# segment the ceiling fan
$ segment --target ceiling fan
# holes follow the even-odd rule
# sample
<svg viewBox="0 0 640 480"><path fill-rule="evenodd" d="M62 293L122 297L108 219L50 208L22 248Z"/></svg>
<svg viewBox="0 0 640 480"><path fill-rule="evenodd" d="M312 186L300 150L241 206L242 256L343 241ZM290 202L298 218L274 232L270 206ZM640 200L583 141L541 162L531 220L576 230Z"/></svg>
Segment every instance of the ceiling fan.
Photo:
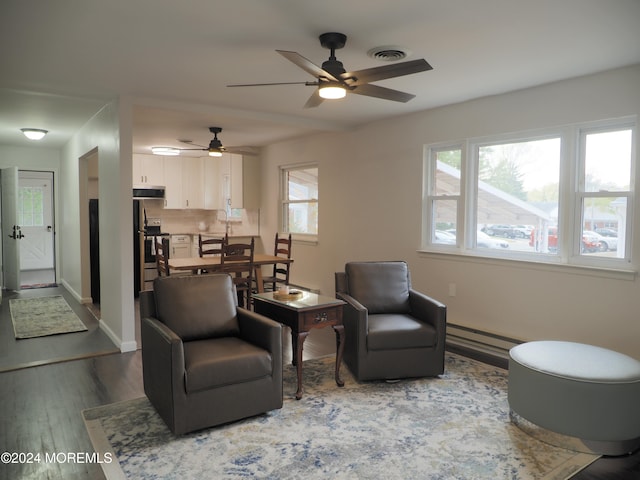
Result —
<svg viewBox="0 0 640 480"><path fill-rule="evenodd" d="M225 147L219 139L217 135L222 131L222 127L209 127L209 131L214 134L214 138L212 139L207 147L193 143L193 141L184 139L178 140L179 142L199 147L201 148L184 148L179 151L209 151L209 156L220 157L224 152L232 153L236 153L248 155L254 155L257 153L253 147Z"/></svg>
<svg viewBox="0 0 640 480"><path fill-rule="evenodd" d="M427 71L432 69L431 65L423 59L410 61L355 71L347 72L344 68L342 63L335 58L335 50L343 48L346 43L346 35L334 32L321 34L319 38L322 47L330 50L330 58L319 67L298 53L290 51L275 50L281 55L316 78L314 82L288 82L227 85L230 87L282 85L300 84L318 87L305 104L305 108L317 107L325 99L343 98L347 92L399 102L409 102L415 95L371 84L371 82Z"/></svg>

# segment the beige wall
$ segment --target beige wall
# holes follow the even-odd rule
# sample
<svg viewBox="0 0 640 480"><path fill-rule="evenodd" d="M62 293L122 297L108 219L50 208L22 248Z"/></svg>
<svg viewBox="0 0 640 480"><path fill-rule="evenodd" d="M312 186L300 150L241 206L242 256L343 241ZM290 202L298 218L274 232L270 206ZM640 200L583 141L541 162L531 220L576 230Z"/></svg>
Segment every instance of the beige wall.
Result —
<svg viewBox="0 0 640 480"><path fill-rule="evenodd" d="M410 263L414 286L447 303L450 322L524 340L543 339L561 339L584 342L611 348L640 358L640 285L635 275L610 274L591 269L563 268L518 262L481 260L471 258L420 253L423 148L425 144L640 114L640 65L502 95L489 97L369 124L352 132L324 134L275 144L265 149L262 158L262 237L270 240L277 228L278 166L305 162L318 162L320 182L319 240L317 245L294 244L293 282L319 289L326 294L333 295L333 273L351 260L404 259ZM632 244L632 252L637 266L640 256L640 236L636 234ZM635 200L635 224L640 226L640 200ZM448 297L448 283L457 283L456 297Z"/></svg>
<svg viewBox="0 0 640 480"><path fill-rule="evenodd" d="M88 203L80 200L87 196L80 178L87 178L88 157L97 154L98 161L100 234L101 327L123 351L136 350L134 323L132 224L132 200L131 196L132 154L131 126L132 112L130 102L125 98L107 105L79 130L62 151L61 184L61 203L63 207L61 216L62 278L64 286L81 301L89 301L90 297L88 237L88 225L83 223L88 217Z"/></svg>

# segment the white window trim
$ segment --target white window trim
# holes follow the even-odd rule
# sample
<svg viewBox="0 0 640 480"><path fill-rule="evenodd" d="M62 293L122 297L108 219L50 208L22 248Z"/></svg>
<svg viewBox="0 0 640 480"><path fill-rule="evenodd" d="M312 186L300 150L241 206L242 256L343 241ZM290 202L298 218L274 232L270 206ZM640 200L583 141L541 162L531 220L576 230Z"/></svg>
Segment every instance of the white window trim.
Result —
<svg viewBox="0 0 640 480"><path fill-rule="evenodd" d="M285 205L293 203L307 203L314 199L319 209L319 198L311 199L302 201L289 201L287 198L287 183L285 179L285 173L292 170L301 170L311 168L317 168L319 173L319 166L315 163L302 163L296 164L279 165L280 194L278 215L279 225L279 232L284 235L290 234L288 227L287 220L285 213ZM320 228L318 217L318 234L313 234L299 233L291 232L292 239L295 243L311 245L317 245ZM318 197L320 196L319 191L319 179L318 182Z"/></svg>
<svg viewBox="0 0 640 480"><path fill-rule="evenodd" d="M580 269L584 267L597 272L607 271L616 274L626 275L637 271L632 239L634 214L633 209L638 170L636 168L637 116L506 134L472 138L462 140L429 144L424 147L423 172L422 216L423 221L420 253L456 255L490 260L513 261ZM506 251L476 248L476 215L478 152L480 146L560 137L561 144L559 182L558 228L560 241L557 255L543 255L530 252ZM623 129L632 129L631 176L630 192L624 192L627 199L627 224L625 241L626 247L624 258L606 258L580 255L580 240L582 236L582 194L578 190L580 170L584 167L584 149L581 143L587 134L602 131L614 131ZM432 243L435 226L433 215L433 200L448 198L431 194L435 177L437 151L461 149L461 192L459 196L456 245ZM607 192L601 196L616 195L621 192Z"/></svg>

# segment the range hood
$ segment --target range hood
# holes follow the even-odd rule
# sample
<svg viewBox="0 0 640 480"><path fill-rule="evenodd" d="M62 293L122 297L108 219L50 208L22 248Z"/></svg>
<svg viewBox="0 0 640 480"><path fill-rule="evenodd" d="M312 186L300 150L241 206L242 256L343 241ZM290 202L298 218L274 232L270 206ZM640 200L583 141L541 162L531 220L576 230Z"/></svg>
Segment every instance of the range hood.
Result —
<svg viewBox="0 0 640 480"><path fill-rule="evenodd" d="M144 199L161 199L165 197L165 187L163 186L137 185L133 185L133 198Z"/></svg>

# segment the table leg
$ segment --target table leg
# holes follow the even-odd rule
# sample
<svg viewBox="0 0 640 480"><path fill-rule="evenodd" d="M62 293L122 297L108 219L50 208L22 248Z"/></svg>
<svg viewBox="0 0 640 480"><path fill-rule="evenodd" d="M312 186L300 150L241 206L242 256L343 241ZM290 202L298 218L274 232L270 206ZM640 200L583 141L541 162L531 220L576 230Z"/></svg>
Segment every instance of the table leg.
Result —
<svg viewBox="0 0 640 480"><path fill-rule="evenodd" d="M255 279L258 293L264 293L264 288L262 271L262 267L259 265L255 267L254 272Z"/></svg>
<svg viewBox="0 0 640 480"><path fill-rule="evenodd" d="M336 384L340 387L344 387L344 381L340 377L340 369L343 355L344 347L344 325L334 325L333 328L335 332L336 336L336 357L335 374L335 378Z"/></svg>
<svg viewBox="0 0 640 480"><path fill-rule="evenodd" d="M303 362L302 360L303 344L309 332L298 332L296 340L295 361L297 372L297 386L296 399L299 400L302 398L303 387L302 386L302 366Z"/></svg>

